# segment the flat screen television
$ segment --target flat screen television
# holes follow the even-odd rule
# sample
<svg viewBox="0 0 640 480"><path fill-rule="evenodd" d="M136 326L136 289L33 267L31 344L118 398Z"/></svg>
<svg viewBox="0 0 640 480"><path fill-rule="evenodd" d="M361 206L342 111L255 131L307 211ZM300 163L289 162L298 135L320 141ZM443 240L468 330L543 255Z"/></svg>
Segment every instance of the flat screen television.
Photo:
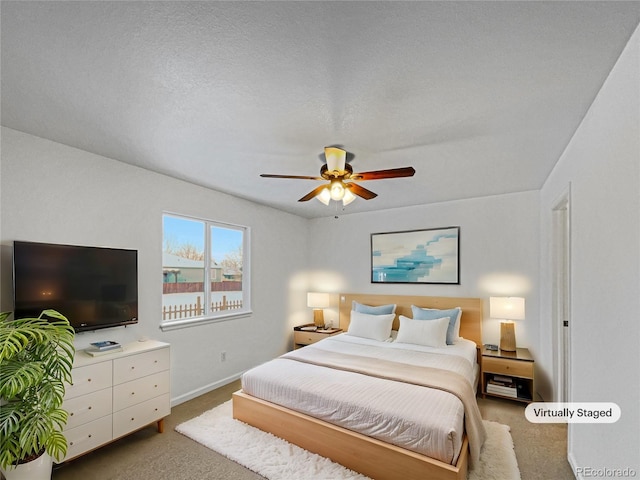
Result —
<svg viewBox="0 0 640 480"><path fill-rule="evenodd" d="M37 317L44 309L53 309L67 317L76 332L95 330L110 327L131 325L138 323L138 299L137 254L136 250L14 241L13 260L14 286L14 318Z"/></svg>

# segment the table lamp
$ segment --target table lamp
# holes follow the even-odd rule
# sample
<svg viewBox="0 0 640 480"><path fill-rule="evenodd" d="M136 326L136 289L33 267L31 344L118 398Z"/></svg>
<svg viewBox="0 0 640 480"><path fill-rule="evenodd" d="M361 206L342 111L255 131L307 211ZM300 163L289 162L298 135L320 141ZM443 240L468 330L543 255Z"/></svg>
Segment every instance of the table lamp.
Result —
<svg viewBox="0 0 640 480"><path fill-rule="evenodd" d="M307 306L314 309L314 324L319 328L324 328L325 323L324 321L323 308L326 308L330 306L330 297L329 293L323 293L309 292L307 295Z"/></svg>
<svg viewBox="0 0 640 480"><path fill-rule="evenodd" d="M525 299L521 297L490 297L490 317L507 320L500 323L500 349L509 352L516 352L515 324L512 320L523 320L525 317Z"/></svg>

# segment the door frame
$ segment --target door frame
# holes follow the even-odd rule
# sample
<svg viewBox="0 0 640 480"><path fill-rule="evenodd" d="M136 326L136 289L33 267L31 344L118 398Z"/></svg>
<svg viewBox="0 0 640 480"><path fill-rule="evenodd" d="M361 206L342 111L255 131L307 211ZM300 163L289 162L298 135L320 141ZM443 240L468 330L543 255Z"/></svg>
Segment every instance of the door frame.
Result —
<svg viewBox="0 0 640 480"><path fill-rule="evenodd" d="M552 311L554 334L554 355L556 375L555 396L557 402L570 402L571 368L571 263L571 230L570 185L557 200L552 209L552 286ZM566 328L564 321L568 322Z"/></svg>
<svg viewBox="0 0 640 480"><path fill-rule="evenodd" d="M556 402L570 402L572 397L571 380L571 330L572 326L571 305L571 183L566 190L558 197L552 209L552 262L551 266L552 278L552 318L553 340L553 357L555 365L556 379L554 387L555 392L554 397ZM567 456L570 456L572 425L570 423L567 427Z"/></svg>

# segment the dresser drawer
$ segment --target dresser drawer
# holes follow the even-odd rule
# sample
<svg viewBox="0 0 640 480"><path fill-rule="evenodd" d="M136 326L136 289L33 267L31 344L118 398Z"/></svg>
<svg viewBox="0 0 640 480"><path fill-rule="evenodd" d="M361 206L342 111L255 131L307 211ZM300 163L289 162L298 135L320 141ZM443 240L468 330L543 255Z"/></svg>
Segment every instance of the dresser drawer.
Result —
<svg viewBox="0 0 640 480"><path fill-rule="evenodd" d="M68 443L67 455L65 457L64 461L68 460L83 453L96 448L101 445L108 442L112 439L112 416L108 415L99 419L66 431L64 433Z"/></svg>
<svg viewBox="0 0 640 480"><path fill-rule="evenodd" d="M307 345L315 343L323 339L328 338L328 335L326 334L314 332L294 331L294 344L302 344Z"/></svg>
<svg viewBox="0 0 640 480"><path fill-rule="evenodd" d="M493 358L483 357L482 361L483 363L483 371L487 372L527 378L533 378L533 362L512 360L508 359Z"/></svg>
<svg viewBox="0 0 640 480"><path fill-rule="evenodd" d="M78 426L92 421L112 413L112 389L108 388L63 401L63 407L69 414L65 430L69 430Z"/></svg>
<svg viewBox="0 0 640 480"><path fill-rule="evenodd" d="M170 393L170 373L169 370L151 375L129 382L115 386L113 390L113 410L118 411L166 393Z"/></svg>
<svg viewBox="0 0 640 480"><path fill-rule="evenodd" d="M113 362L113 377L114 385L116 385L166 370L170 369L170 351L168 347L147 352L115 359Z"/></svg>
<svg viewBox="0 0 640 480"><path fill-rule="evenodd" d="M72 384L66 386L65 396L65 400L69 399L110 387L112 383L112 361L107 361L72 369Z"/></svg>
<svg viewBox="0 0 640 480"><path fill-rule="evenodd" d="M168 393L117 412L113 413L113 438L115 439L150 424L167 416L170 414L170 394Z"/></svg>

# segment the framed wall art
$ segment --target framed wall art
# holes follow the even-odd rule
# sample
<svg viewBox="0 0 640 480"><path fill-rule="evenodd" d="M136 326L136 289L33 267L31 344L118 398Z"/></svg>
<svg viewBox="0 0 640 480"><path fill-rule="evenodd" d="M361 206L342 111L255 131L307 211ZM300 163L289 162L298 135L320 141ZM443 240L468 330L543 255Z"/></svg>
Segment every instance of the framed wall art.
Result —
<svg viewBox="0 0 640 480"><path fill-rule="evenodd" d="M460 284L460 264L459 260L460 242L460 226L397 232L377 233L371 234L371 283L414 283L437 284Z"/></svg>

